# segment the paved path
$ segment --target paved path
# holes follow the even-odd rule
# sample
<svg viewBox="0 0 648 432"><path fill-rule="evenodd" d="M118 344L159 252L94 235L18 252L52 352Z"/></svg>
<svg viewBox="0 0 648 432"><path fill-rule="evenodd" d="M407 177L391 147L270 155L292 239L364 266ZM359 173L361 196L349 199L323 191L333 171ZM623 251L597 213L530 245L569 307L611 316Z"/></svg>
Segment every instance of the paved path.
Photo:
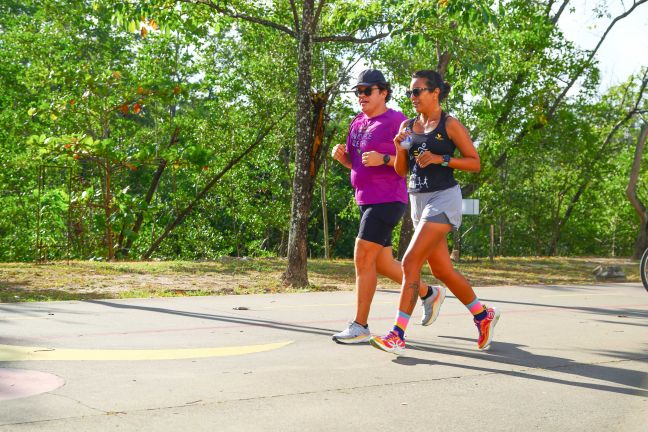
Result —
<svg viewBox="0 0 648 432"><path fill-rule="evenodd" d="M430 327L410 325L407 356L399 358L366 345L348 346L333 344L329 335L343 328L353 314L354 292L0 304L0 431L335 431L399 431L403 429L452 432L473 430L516 431L646 431L648 423L648 295L638 283L583 286L490 287L477 289L482 300L503 310L491 352L476 350L476 330L465 308L452 295L447 298L437 322ZM375 297L370 323L372 332L382 334L392 326L398 292L382 289ZM412 322L421 316L418 306Z"/></svg>

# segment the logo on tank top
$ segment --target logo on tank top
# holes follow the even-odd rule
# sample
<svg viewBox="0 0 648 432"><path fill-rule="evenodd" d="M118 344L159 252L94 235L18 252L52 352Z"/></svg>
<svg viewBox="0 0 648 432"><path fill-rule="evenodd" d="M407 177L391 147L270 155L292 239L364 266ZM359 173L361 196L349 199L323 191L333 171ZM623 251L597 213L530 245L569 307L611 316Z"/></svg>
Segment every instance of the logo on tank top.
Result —
<svg viewBox="0 0 648 432"><path fill-rule="evenodd" d="M416 158L421 154L426 151L427 151L427 147L428 143L427 141L423 141L418 147L419 148L413 148L412 153L413 157Z"/></svg>
<svg viewBox="0 0 648 432"><path fill-rule="evenodd" d="M443 140L443 136L439 133L437 133L436 138L438 140Z"/></svg>
<svg viewBox="0 0 648 432"><path fill-rule="evenodd" d="M411 174L408 186L411 189L428 188L427 177L419 178L415 178L413 174L412 176Z"/></svg>

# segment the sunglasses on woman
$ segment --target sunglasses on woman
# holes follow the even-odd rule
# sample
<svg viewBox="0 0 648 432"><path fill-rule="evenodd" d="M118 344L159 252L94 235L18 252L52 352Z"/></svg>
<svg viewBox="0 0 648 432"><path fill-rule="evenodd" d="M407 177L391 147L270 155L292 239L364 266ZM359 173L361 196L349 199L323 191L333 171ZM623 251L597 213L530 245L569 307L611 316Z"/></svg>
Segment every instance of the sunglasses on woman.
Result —
<svg viewBox="0 0 648 432"><path fill-rule="evenodd" d="M371 96L373 90L378 89L378 87L369 87L367 88L362 89L364 90L360 90L358 89L354 90L354 93L358 98L361 94L367 96Z"/></svg>
<svg viewBox="0 0 648 432"><path fill-rule="evenodd" d="M421 93L425 90L432 91L436 89L432 88L426 88L428 87L422 88L417 88L419 87L411 89L405 92L407 98L410 98L412 95L416 97L419 97Z"/></svg>

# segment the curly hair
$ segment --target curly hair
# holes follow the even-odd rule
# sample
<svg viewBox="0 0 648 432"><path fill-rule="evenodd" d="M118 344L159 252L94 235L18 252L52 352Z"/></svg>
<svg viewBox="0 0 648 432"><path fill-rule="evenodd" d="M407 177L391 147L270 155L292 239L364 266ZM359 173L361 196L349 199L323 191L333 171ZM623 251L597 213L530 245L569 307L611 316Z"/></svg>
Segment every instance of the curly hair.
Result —
<svg viewBox="0 0 648 432"><path fill-rule="evenodd" d="M412 74L412 78L425 78L427 82L428 87L433 89L440 88L439 98L439 102L445 99L450 91L451 85L444 81L441 75L437 71L433 70L419 70Z"/></svg>
<svg viewBox="0 0 648 432"><path fill-rule="evenodd" d="M393 92L389 83L382 83L380 82L375 84L379 89L380 91L387 90L387 95L385 99L385 102L389 102L391 98L392 92Z"/></svg>

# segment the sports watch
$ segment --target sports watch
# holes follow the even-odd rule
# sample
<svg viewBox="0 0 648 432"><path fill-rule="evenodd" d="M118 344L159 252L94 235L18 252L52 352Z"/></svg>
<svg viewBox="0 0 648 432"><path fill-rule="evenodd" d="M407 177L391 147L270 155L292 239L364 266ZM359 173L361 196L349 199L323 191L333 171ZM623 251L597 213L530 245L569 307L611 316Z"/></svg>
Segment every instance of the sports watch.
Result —
<svg viewBox="0 0 648 432"><path fill-rule="evenodd" d="M442 156L443 160L441 164L442 166L446 166L447 167L451 159L451 156L449 155L444 155Z"/></svg>
<svg viewBox="0 0 648 432"><path fill-rule="evenodd" d="M384 165L388 165L390 160L391 159L389 154L385 154L383 157L383 163Z"/></svg>

